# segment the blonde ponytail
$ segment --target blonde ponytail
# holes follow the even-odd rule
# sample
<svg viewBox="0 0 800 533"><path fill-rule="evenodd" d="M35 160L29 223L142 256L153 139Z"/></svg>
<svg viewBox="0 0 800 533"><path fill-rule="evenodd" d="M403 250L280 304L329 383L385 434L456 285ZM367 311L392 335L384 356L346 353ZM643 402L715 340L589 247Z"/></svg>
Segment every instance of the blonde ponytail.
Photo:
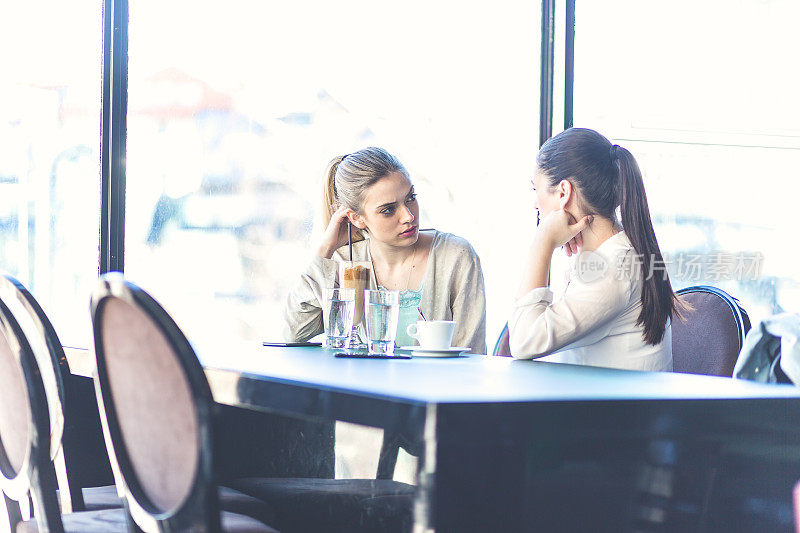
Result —
<svg viewBox="0 0 800 533"><path fill-rule="evenodd" d="M331 220L333 213L339 208L339 203L336 192L335 179L335 175L339 165L345 156L337 156L331 160L328 164L323 182L322 195L322 224L323 228L327 227Z"/></svg>

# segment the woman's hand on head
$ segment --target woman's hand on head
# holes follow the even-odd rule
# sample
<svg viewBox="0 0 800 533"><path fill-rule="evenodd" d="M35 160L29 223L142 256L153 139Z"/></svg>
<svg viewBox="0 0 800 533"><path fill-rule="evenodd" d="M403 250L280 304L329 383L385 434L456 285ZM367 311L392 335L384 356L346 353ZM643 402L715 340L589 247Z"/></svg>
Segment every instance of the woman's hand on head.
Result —
<svg viewBox="0 0 800 533"><path fill-rule="evenodd" d="M563 248L568 258L573 255L577 255L579 247L583 247L582 231L574 237L569 241L563 245ZM574 224L575 220L574 216L570 215L570 224Z"/></svg>
<svg viewBox="0 0 800 533"><path fill-rule="evenodd" d="M582 246L582 239L581 232L588 227L593 218L590 214L576 221L573 216L563 209L552 211L548 216L541 220L538 229L539 239L542 239L553 250L563 245L568 256L577 253L579 246Z"/></svg>
<svg viewBox="0 0 800 533"><path fill-rule="evenodd" d="M336 249L347 244L349 228L348 223L348 214L349 210L346 206L341 206L332 214L331 219L323 235L317 254L320 257L331 258Z"/></svg>

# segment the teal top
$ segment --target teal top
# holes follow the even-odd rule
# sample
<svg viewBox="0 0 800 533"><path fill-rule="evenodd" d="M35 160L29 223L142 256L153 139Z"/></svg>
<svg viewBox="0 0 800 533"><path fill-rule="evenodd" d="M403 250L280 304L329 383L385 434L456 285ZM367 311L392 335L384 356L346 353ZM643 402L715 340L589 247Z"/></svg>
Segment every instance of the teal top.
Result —
<svg viewBox="0 0 800 533"><path fill-rule="evenodd" d="M407 334L407 327L411 324L416 322L420 319L419 309L422 293L422 287L418 290L409 289L399 292L399 313L397 333L395 343L399 347L416 345L415 339ZM379 289L386 290L383 286L379 286Z"/></svg>

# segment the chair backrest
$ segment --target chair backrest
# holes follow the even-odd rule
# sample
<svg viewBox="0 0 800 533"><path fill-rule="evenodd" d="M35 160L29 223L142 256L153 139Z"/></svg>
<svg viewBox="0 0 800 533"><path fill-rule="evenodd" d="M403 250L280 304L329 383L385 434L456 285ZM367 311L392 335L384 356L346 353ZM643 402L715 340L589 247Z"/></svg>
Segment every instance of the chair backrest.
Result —
<svg viewBox="0 0 800 533"><path fill-rule="evenodd" d="M508 323L503 328L500 334L493 350L493 355L498 356L511 356L510 346L509 341L509 336Z"/></svg>
<svg viewBox="0 0 800 533"><path fill-rule="evenodd" d="M113 483L110 466L104 445L93 385L89 379L72 375L60 340L51 322L38 302L22 283L6 272L0 275L0 300L6 303L18 322L27 326L26 335L39 364L48 401L51 429L51 439L50 454L55 463L62 513L85 509L81 487L107 485Z"/></svg>
<svg viewBox="0 0 800 533"><path fill-rule="evenodd" d="M124 492L133 519L143 531L170 530L218 531L220 518L216 491L212 479L211 436L211 413L213 404L209 386L197 357L184 335L162 307L143 290L124 280L119 273L103 275L92 299L92 318L97 366L97 392L109 454L122 478Z"/></svg>
<svg viewBox="0 0 800 533"><path fill-rule="evenodd" d="M26 288L17 279L3 272L0 276L0 298L8 308L18 324L26 330L26 337L38 361L47 397L51 428L51 459L55 457L60 448L64 427L63 406L65 402L64 375L69 375L69 368L63 349L53 328L40 306Z"/></svg>
<svg viewBox="0 0 800 533"><path fill-rule="evenodd" d="M691 310L683 312L685 321L675 317L672 321L672 337L673 371L683 373L713 375L730 377L743 344L744 338L750 327L749 317L737 300L722 290L711 286L694 286L675 291L679 296L691 306Z"/></svg>
<svg viewBox="0 0 800 533"><path fill-rule="evenodd" d="M38 361L47 398L50 423L50 456L55 462L62 509L66 512L84 508L82 493L79 484L71 482L67 470L66 452L63 440L66 425L64 412L67 394L64 380L66 376L70 376L69 366L62 346L51 323L36 300L23 284L6 272L0 275L0 298L9 308L18 322L28 324L27 338Z"/></svg>
<svg viewBox="0 0 800 533"><path fill-rule="evenodd" d="M18 502L32 494L37 510L37 521L41 530L59 532L63 530L56 494L55 474L50 456L50 421L47 398L39 364L21 324L16 319L6 303L0 300L0 487L6 497ZM10 524L12 531L20 517L18 511L9 513Z"/></svg>

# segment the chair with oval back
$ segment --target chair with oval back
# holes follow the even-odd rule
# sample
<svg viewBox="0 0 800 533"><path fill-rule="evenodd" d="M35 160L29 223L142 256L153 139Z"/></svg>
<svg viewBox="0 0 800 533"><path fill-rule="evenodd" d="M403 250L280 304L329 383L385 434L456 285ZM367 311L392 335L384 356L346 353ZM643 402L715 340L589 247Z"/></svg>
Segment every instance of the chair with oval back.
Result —
<svg viewBox="0 0 800 533"><path fill-rule="evenodd" d="M97 363L96 388L106 442L120 489L135 523L142 531L255 532L275 530L259 521L247 516L220 510L218 490L213 478L212 451L212 420L214 405L204 373L189 343L162 307L141 289L123 281L120 275L105 275L92 297L92 320Z"/></svg>
<svg viewBox="0 0 800 533"><path fill-rule="evenodd" d="M58 505L56 476L51 455L51 429L48 398L42 375L49 362L40 360L28 340L31 325L18 322L6 304L0 299L0 486L3 492L11 531L22 532L40 531L88 533L126 530L126 516L122 509L67 514L62 517ZM27 499L31 495L36 511L36 519L22 522L18 503Z"/></svg>
<svg viewBox="0 0 800 533"><path fill-rule="evenodd" d="M213 471L211 450L213 422L220 406L214 403L202 366L187 339L166 311L148 294L116 273L103 275L100 285L91 299L97 363L98 400L105 409L103 420L108 444L125 485L125 491L132 515L143 529L158 521L168 522L171 527L216 528L215 509L217 505L209 488ZM227 485L266 502L275 512L274 526L285 531L386 531L410 529L411 509L415 487L388 479L349 480L310 478L254 478L226 481Z"/></svg>
<svg viewBox="0 0 800 533"><path fill-rule="evenodd" d="M1 274L0 279L0 300L6 303L18 322L27 322L30 326L27 338L41 363L41 375L47 396L51 427L51 440L50 453L55 465L62 513L75 510L94 510L122 507L122 502L114 490L112 472L104 445L92 380L72 375L60 341L52 324L37 301L22 283L9 274Z"/></svg>
<svg viewBox="0 0 800 533"><path fill-rule="evenodd" d="M692 307L689 311L683 311L683 320L675 317L672 321L672 347L674 372L731 377L746 334L750 327L749 317L737 300L721 289L710 286L691 286L675 292Z"/></svg>
<svg viewBox="0 0 800 533"><path fill-rule="evenodd" d="M23 284L8 274L1 274L0 279L0 299L7 304L18 322L28 324L27 337L42 369L41 375L45 386L51 420L51 457L54 461L62 513L77 511L121 508L124 502L117 492L103 436L93 382L89 379L71 374L64 350L52 324L35 298ZM246 515L267 523L273 516L272 510L258 499L228 487L219 487L220 504L224 510Z"/></svg>

